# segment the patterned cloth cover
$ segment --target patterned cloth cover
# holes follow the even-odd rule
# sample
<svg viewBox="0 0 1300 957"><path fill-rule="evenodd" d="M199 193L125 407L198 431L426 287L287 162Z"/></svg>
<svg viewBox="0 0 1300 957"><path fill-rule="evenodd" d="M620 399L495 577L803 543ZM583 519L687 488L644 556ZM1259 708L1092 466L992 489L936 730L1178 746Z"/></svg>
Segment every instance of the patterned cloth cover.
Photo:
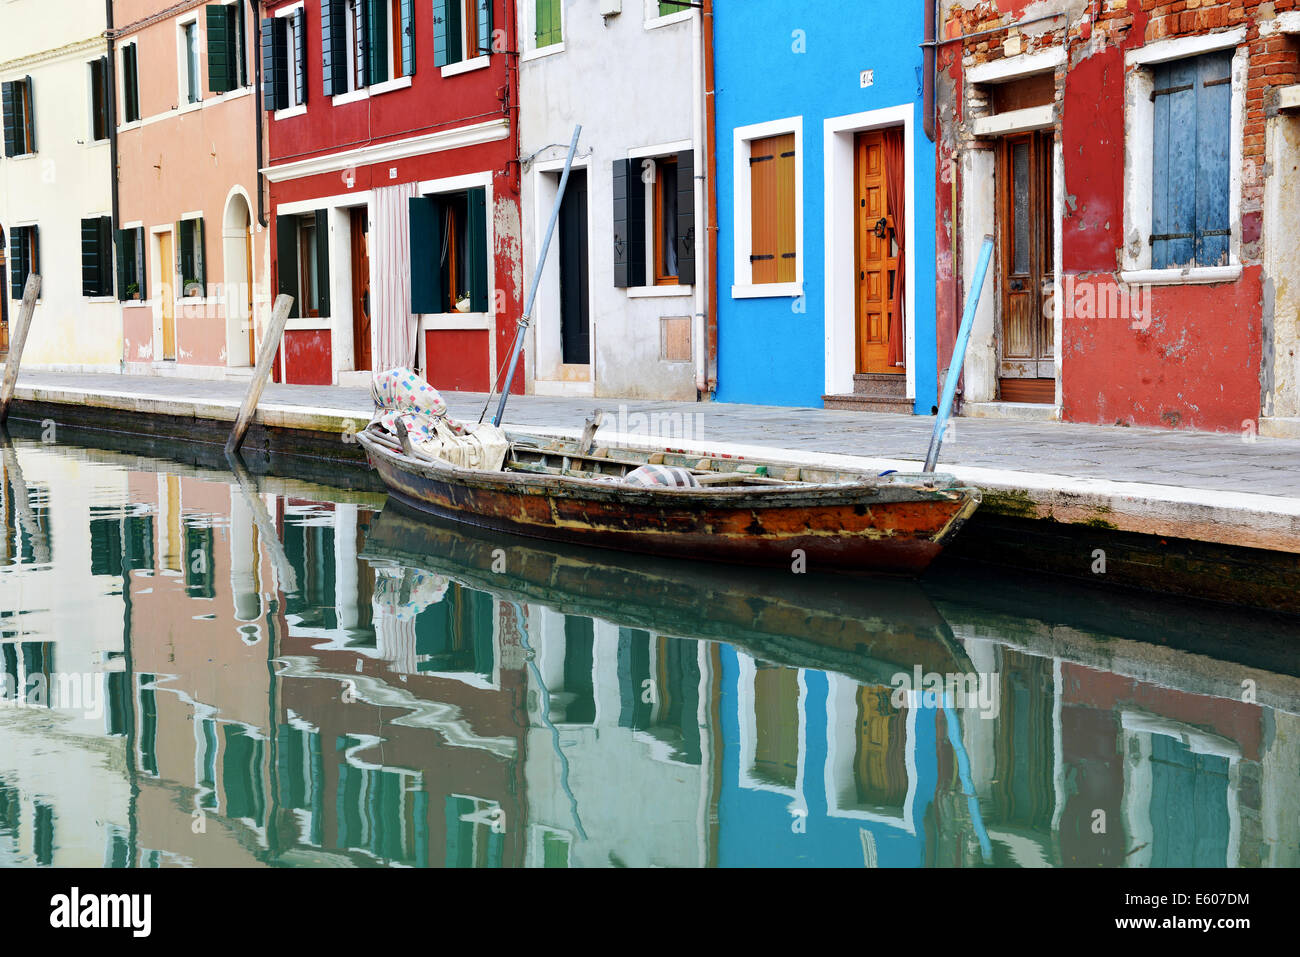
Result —
<svg viewBox="0 0 1300 957"><path fill-rule="evenodd" d="M699 483L691 472L684 468L654 464L647 464L629 472L624 478L625 484L641 487L698 487Z"/></svg>
<svg viewBox="0 0 1300 957"><path fill-rule="evenodd" d="M411 369L400 367L373 374L371 390L375 409L370 425L377 425L393 436L397 435L396 423L400 420L404 424L414 448L426 455L460 467L489 471L501 471L509 446L504 431L488 423L466 425L450 418L446 404L437 391Z"/></svg>
<svg viewBox="0 0 1300 957"><path fill-rule="evenodd" d="M443 576L401 566L375 565L375 589L372 601L373 607L384 615L398 621L411 621L426 608L441 601L449 588L450 580Z"/></svg>

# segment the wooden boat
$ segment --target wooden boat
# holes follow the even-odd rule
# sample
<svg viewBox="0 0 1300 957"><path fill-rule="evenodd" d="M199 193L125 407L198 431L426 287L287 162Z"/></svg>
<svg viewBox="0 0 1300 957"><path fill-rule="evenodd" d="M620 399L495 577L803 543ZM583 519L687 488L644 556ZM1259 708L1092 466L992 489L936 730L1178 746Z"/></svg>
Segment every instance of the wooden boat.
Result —
<svg viewBox="0 0 1300 957"><path fill-rule="evenodd" d="M591 447L590 441L507 431L511 446L501 472L469 470L424 455L373 426L356 435L392 496L424 512L477 526L544 539L659 555L812 570L858 570L911 575L923 572L979 505L981 492L940 473L878 475L858 470L817 468L782 462L687 453L666 448L655 450ZM620 481L629 472L647 463L689 468L699 487L636 487Z"/></svg>

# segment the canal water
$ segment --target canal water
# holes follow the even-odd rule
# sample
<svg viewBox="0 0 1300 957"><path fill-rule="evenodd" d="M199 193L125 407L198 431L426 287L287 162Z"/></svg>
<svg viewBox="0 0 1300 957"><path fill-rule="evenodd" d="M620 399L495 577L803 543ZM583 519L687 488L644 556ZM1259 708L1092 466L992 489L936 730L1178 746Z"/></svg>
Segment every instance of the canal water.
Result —
<svg viewBox="0 0 1300 957"><path fill-rule="evenodd" d="M20 439L3 447L3 532L0 547L0 864L125 867L288 866L1271 866L1300 864L1300 692L1295 624L989 573L942 570L918 584L663 562L481 534L420 521L377 495L271 477L239 482L231 472Z"/></svg>

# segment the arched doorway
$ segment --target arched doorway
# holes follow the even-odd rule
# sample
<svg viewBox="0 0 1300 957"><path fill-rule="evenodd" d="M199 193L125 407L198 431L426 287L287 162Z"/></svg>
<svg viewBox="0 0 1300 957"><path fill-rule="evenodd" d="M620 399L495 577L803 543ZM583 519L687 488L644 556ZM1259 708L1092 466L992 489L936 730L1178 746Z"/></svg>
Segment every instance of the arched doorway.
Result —
<svg viewBox="0 0 1300 957"><path fill-rule="evenodd" d="M223 254L227 348L227 365L234 367L245 367L255 364L255 329L253 319L253 280L251 218L247 198L237 190L228 199L223 220Z"/></svg>

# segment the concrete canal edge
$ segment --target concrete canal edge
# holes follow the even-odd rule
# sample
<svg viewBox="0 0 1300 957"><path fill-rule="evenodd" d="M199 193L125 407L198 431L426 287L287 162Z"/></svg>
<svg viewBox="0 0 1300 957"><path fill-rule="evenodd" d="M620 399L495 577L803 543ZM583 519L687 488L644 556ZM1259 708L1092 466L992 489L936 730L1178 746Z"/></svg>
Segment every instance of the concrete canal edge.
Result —
<svg viewBox="0 0 1300 957"><path fill-rule="evenodd" d="M968 560L1056 574L1076 579L1300 614L1300 499L967 466L941 466L940 471L982 489L984 502L945 555L945 560ZM50 420L74 442L124 448L225 467L220 451L238 413L238 402L217 399L163 398L120 392L19 386L11 417L35 435ZM352 434L366 426L365 416L354 411L265 403L258 409L243 450L251 469L365 490L381 489ZM874 458L714 442L675 441L673 446L703 456L759 458L797 465L919 472L921 461ZM599 444L632 448L653 447L644 436L598 432ZM580 428L529 429L559 436L577 436Z"/></svg>

